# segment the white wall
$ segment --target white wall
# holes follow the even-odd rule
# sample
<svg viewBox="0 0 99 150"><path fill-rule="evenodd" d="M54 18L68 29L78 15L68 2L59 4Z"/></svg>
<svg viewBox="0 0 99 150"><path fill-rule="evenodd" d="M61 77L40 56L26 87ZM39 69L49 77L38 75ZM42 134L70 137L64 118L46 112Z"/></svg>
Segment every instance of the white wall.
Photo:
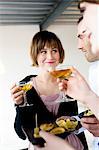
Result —
<svg viewBox="0 0 99 150"><path fill-rule="evenodd" d="M10 94L10 89L13 83L17 81L18 81L24 77L29 74L35 74L36 71L32 69L31 64L31 62L29 56L29 48L31 40L34 34L39 30L38 26L0 26L0 149L3 150L18 150L28 145L28 141L24 141L18 138L14 131L13 126L15 114L15 109L14 109L12 100ZM88 67L89 65L84 58L81 53L77 49L76 26L59 26L53 25L47 29L57 34L61 40L63 44L64 49L66 50L66 58L65 62L70 65L76 66L87 78L88 72Z"/></svg>
<svg viewBox="0 0 99 150"><path fill-rule="evenodd" d="M24 140L19 139L15 132L13 128L13 126L15 115L15 109L14 109L12 100L10 96L10 89L12 85L12 84L21 79L27 75L32 73L32 69L30 60L28 57L29 46L33 35L37 32L39 31L39 30L38 26L3 26L5 27L0 26L0 64L2 64L2 68L0 66L0 72L2 70L2 74L0 74L0 150L7 150L5 149L12 150L18 150L26 146L29 143L26 141L22 141Z"/></svg>

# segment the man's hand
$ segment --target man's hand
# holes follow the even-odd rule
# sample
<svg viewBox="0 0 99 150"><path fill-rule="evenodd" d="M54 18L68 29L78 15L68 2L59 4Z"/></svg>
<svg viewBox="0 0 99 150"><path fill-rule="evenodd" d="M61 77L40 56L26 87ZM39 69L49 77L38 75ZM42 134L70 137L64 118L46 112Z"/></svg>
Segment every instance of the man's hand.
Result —
<svg viewBox="0 0 99 150"><path fill-rule="evenodd" d="M81 123L84 128L85 128L96 137L99 137L99 119L98 121L96 117L84 117L81 119Z"/></svg>
<svg viewBox="0 0 99 150"><path fill-rule="evenodd" d="M69 145L69 143L62 139L56 136L46 132L42 131L40 131L40 136L46 141L45 146L46 147L41 148L36 146L36 149L39 150L76 150L74 148Z"/></svg>
<svg viewBox="0 0 99 150"><path fill-rule="evenodd" d="M61 91L65 91L66 94L71 97L75 99L79 100L84 103L86 103L86 98L89 94L90 96L91 90L88 84L84 78L76 69L72 67L72 73L71 78L70 76L68 80L63 80L57 79L58 84L59 88Z"/></svg>

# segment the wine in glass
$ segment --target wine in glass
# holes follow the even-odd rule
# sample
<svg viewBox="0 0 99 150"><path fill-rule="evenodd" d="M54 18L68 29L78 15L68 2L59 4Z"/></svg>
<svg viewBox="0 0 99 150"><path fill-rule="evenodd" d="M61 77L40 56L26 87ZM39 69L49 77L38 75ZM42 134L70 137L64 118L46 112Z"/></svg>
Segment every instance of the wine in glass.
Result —
<svg viewBox="0 0 99 150"><path fill-rule="evenodd" d="M25 82L21 81L23 82L19 82L19 86L22 88L20 89L26 92L32 88L32 84L30 80L30 82Z"/></svg>
<svg viewBox="0 0 99 150"><path fill-rule="evenodd" d="M24 96L24 104L22 105L19 106L21 107L28 106L26 95L26 92L32 88L32 82L31 81L27 82L23 81L21 81L17 84L21 89L22 90L24 91L23 98Z"/></svg>
<svg viewBox="0 0 99 150"><path fill-rule="evenodd" d="M61 80L66 79L64 80L69 80L67 79L71 76L72 72L72 69L70 67L64 66L60 66L60 67L55 68L57 69L53 69L49 71L52 76L56 78L60 78ZM63 96L61 100L60 101L58 100L55 101L55 103L64 102L68 102L69 100L66 96L64 92L63 91ZM64 67L64 68L63 69L63 67Z"/></svg>
<svg viewBox="0 0 99 150"><path fill-rule="evenodd" d="M50 72L50 73L53 77L63 79L67 79L71 76L72 72L72 70L68 68L68 69L55 70L51 71Z"/></svg>

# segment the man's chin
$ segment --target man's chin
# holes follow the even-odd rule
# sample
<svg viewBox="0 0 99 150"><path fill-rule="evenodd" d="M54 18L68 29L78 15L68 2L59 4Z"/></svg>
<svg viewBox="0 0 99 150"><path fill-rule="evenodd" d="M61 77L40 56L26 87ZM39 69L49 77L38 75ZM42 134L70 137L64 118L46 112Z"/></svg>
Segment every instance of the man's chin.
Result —
<svg viewBox="0 0 99 150"><path fill-rule="evenodd" d="M89 62L94 62L98 60L99 60L98 58L94 57L87 57L86 55L86 60Z"/></svg>

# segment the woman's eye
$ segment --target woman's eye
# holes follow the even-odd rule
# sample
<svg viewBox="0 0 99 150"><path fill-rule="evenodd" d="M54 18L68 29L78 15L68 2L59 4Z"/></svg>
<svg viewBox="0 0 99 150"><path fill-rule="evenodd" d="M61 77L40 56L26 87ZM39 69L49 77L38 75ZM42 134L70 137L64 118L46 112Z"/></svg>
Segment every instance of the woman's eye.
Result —
<svg viewBox="0 0 99 150"><path fill-rule="evenodd" d="M42 53L40 54L44 54L48 53L44 50L40 52Z"/></svg>
<svg viewBox="0 0 99 150"><path fill-rule="evenodd" d="M56 49L51 50L54 52L58 52L58 50Z"/></svg>

